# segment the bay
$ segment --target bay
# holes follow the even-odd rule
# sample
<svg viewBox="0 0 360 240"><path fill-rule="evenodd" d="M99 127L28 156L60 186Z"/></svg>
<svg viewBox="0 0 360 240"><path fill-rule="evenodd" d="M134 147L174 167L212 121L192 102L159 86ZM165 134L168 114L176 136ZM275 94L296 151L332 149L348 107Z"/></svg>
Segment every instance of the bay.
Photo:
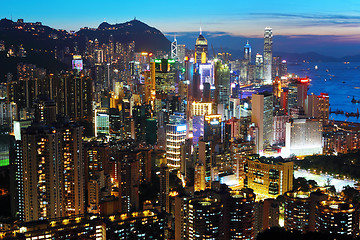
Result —
<svg viewBox="0 0 360 240"><path fill-rule="evenodd" d="M301 77L307 76L311 79L311 83L309 87L308 94L313 93L317 95L321 93L327 93L329 97L331 111L341 110L345 112L352 112L356 113L360 107L360 103L351 103L353 96L356 100L360 100L360 62L352 62L348 63L338 62L302 62L300 63L288 63L288 72L293 73ZM360 118L356 117L346 117L345 115L335 114L330 114L330 120L335 120L351 122L360 122Z"/></svg>

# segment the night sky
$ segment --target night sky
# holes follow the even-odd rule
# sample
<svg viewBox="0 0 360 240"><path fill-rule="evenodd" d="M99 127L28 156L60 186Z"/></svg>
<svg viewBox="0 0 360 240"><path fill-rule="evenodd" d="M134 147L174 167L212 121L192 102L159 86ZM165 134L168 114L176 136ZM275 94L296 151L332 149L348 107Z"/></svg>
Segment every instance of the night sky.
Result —
<svg viewBox="0 0 360 240"><path fill-rule="evenodd" d="M356 0L322 0L316 1L312 0L292 1L287 0L269 1L262 0L252 1L235 0L219 1L210 0L204 1L192 1L188 0L178 1L147 1L143 0L133 1L114 0L102 1L71 1L67 0L61 1L8 1L1 2L0 18L11 18L15 20L22 17L26 22L33 22L40 21L45 25L57 28L77 31L81 26L96 27L104 21L111 23L122 23L135 18L159 29L170 38L177 34L179 43L192 44L193 39L198 33L200 25L209 41L216 47L235 49L241 49L248 38L257 52L258 39L262 37L264 27L272 26L274 35L278 38L274 45L274 51L293 52L302 52L313 51L332 56L340 56L360 54L360 1Z"/></svg>

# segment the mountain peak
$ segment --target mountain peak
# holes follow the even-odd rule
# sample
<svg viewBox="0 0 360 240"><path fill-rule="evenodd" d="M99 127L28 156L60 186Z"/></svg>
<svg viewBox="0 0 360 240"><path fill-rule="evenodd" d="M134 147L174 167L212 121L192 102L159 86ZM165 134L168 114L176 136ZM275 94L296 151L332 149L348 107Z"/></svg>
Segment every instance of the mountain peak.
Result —
<svg viewBox="0 0 360 240"><path fill-rule="evenodd" d="M155 51L159 50L164 51L169 51L170 47L170 41L157 29L148 25L145 23L134 18L132 20L122 23L111 24L107 22L102 22L99 26L95 31L81 30L76 33L80 36L86 36L90 39L94 39L96 38L102 43L108 42L110 34L116 42L130 42L135 41L135 51Z"/></svg>

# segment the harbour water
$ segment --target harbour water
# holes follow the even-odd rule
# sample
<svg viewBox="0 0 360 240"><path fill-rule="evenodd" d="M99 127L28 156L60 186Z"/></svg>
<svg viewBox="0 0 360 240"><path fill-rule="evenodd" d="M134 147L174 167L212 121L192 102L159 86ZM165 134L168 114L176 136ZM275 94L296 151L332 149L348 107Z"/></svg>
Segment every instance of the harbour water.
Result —
<svg viewBox="0 0 360 240"><path fill-rule="evenodd" d="M341 110L345 112L353 113L357 113L358 108L360 112L360 103L351 103L352 99L360 100L360 62L351 62L347 63L341 62L303 62L295 64L288 63L288 72L296 74L302 77L308 76L312 80L309 89L308 94L313 93L317 95L321 93L327 93L329 97L331 111ZM360 117L346 117L345 114L333 114L330 115L330 119L352 122L360 122Z"/></svg>

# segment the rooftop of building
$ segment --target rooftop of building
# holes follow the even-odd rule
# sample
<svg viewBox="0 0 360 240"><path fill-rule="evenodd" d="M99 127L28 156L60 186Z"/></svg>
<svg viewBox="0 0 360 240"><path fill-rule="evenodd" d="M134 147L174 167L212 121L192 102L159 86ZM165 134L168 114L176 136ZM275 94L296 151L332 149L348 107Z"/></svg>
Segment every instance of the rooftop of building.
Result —
<svg viewBox="0 0 360 240"><path fill-rule="evenodd" d="M253 154L248 156L248 160L254 161L267 164L274 164L272 165L287 163L289 163L292 162L286 159L284 159L281 157L263 157L265 156L259 157L259 155L257 154Z"/></svg>

